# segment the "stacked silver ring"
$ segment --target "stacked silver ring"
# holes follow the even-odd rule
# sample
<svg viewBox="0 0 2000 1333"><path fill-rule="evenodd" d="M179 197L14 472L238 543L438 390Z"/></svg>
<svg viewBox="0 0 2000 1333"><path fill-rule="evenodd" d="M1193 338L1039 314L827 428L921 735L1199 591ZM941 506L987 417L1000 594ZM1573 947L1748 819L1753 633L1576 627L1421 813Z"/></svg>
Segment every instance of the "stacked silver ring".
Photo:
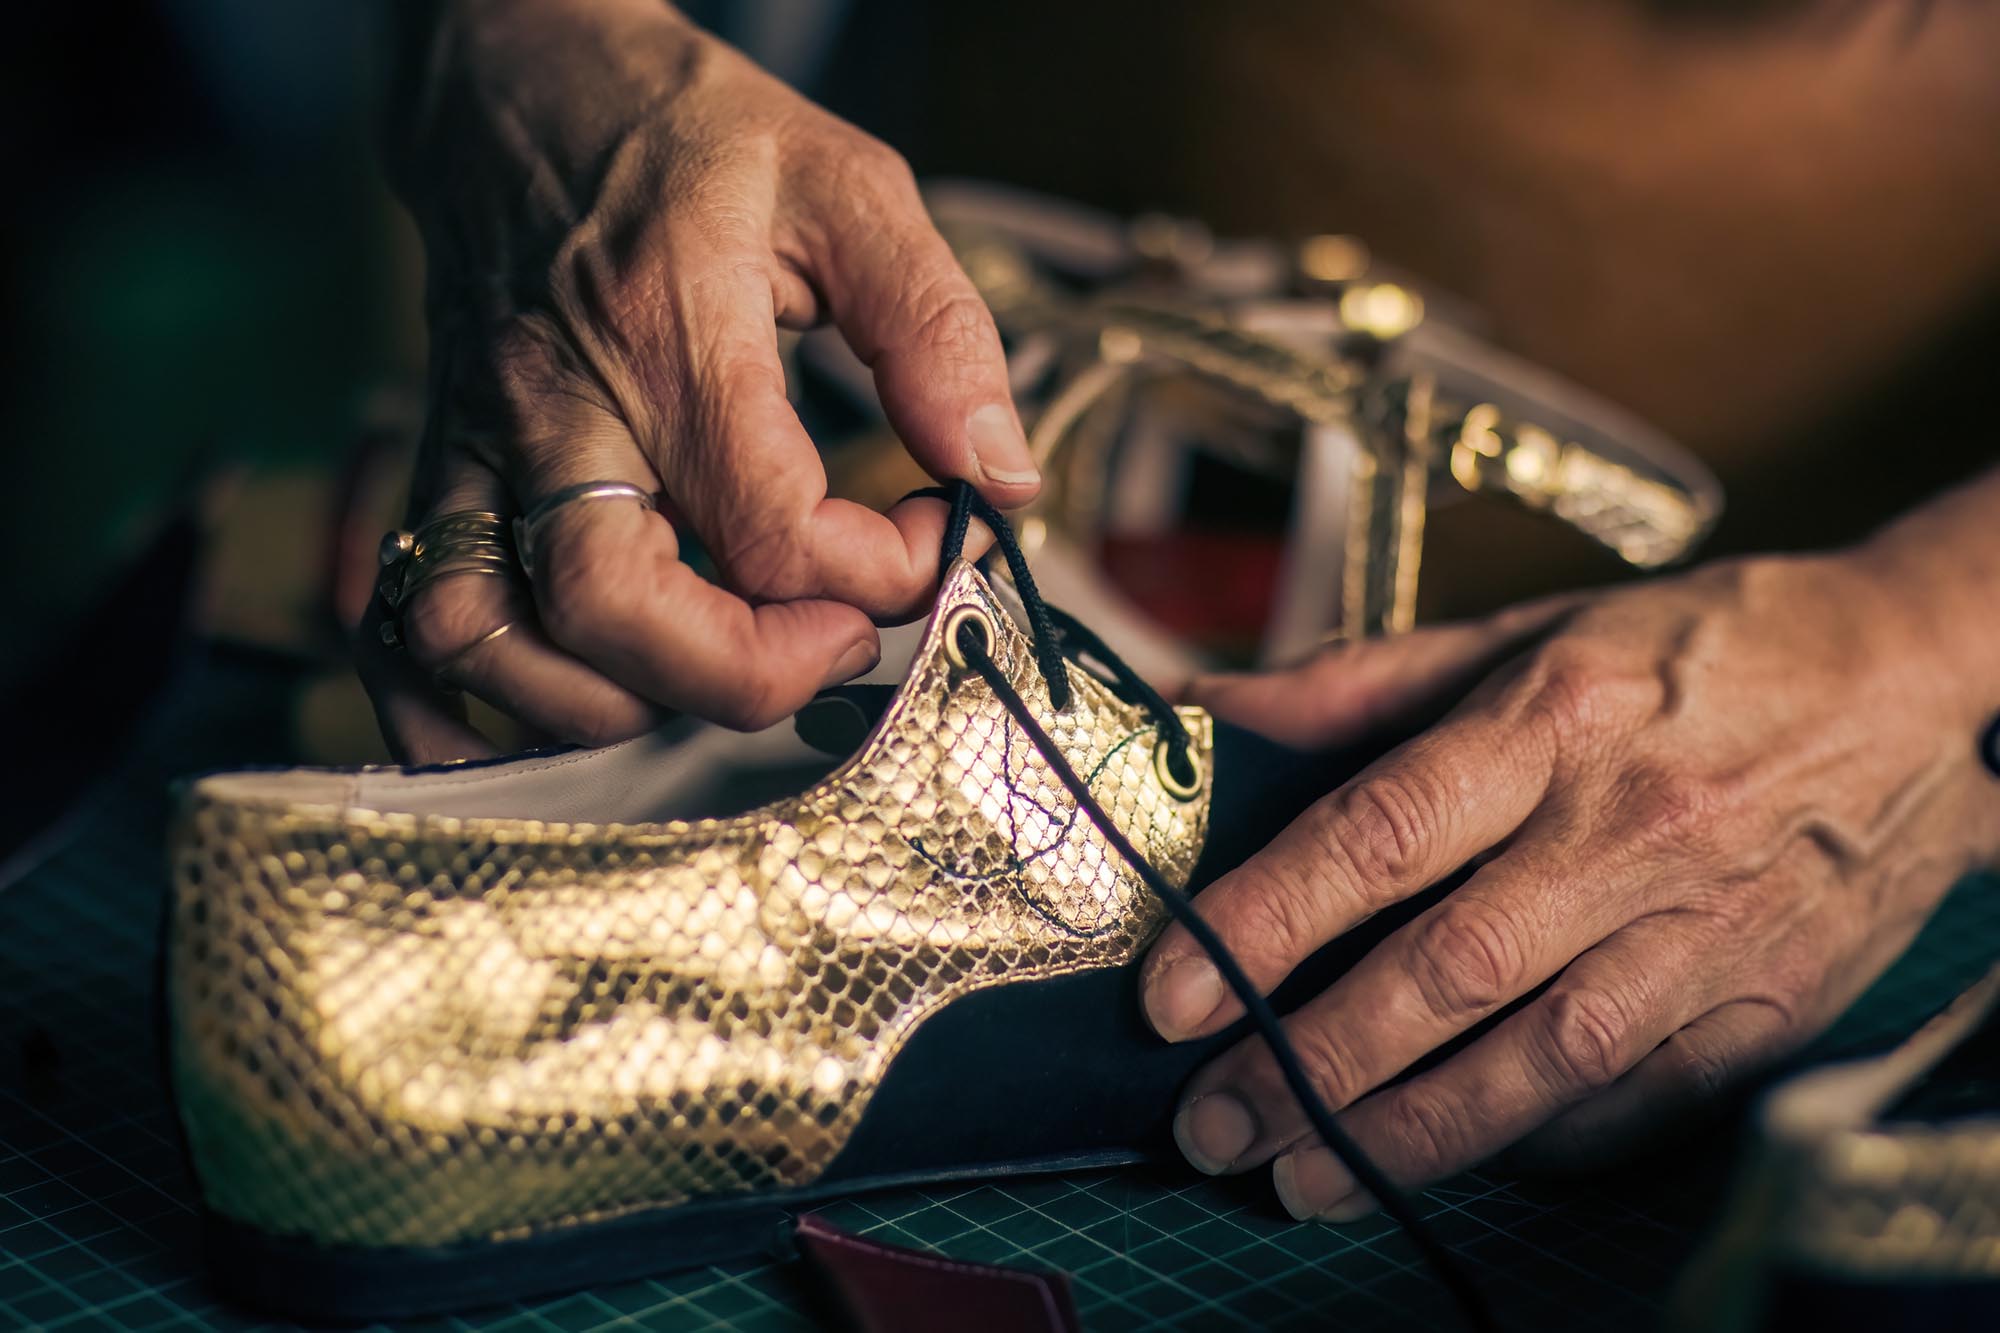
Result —
<svg viewBox="0 0 2000 1333"><path fill-rule="evenodd" d="M402 613L419 591L438 580L461 573L513 578L519 575L534 576L536 540L549 519L564 506L577 502L616 498L637 500L648 511L658 512L657 496L634 484L611 481L579 483L555 492L512 520L489 510L458 510L432 516L412 530L398 529L384 535L380 549L381 572L376 589L387 612L380 625L381 640L392 647L403 647ZM488 642L510 627L504 624L477 642Z"/></svg>
<svg viewBox="0 0 2000 1333"><path fill-rule="evenodd" d="M403 646L401 613L420 590L445 577L467 573L512 578L519 568L507 519L490 511L462 510L436 515L412 530L395 530L385 535L380 546L381 572L376 589L387 611L379 631L384 642L393 647Z"/></svg>

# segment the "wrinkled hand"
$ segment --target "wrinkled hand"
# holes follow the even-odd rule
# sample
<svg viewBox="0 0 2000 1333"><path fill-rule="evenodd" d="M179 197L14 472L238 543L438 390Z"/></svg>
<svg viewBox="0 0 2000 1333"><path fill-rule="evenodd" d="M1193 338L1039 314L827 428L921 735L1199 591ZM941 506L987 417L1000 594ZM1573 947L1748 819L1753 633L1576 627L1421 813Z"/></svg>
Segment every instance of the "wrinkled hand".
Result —
<svg viewBox="0 0 2000 1333"><path fill-rule="evenodd" d="M1360 1146L1398 1183L1420 1186L1510 1147L1574 1161L1611 1150L1710 1100L1730 1082L1794 1048L1828 1024L1905 946L1955 877L1996 850L2000 786L1977 762L1982 715L1944 667L1910 595L1853 555L1734 563L1635 588L1517 610L1495 620L1334 651L1290 673L1201 681L1190 693L1217 714L1299 746L1333 744L1443 693L1469 695L1444 719L1309 809L1263 852L1209 888L1196 903L1265 990L1342 931L1471 864L1474 873L1285 1022L1316 1087ZM1175 1128L1187 1157L1206 1172L1241 1172L1274 1160L1274 1185L1292 1214L1350 1221L1374 1205L1308 1129L1264 1044L1250 1040L1221 1055L1190 1082ZM1144 975L1146 1011L1169 1040L1211 1033L1241 1014L1186 932L1175 926L1155 946ZM1547 988L1440 1064L1393 1084L1414 1063L1547 982Z"/></svg>
<svg viewBox="0 0 2000 1333"><path fill-rule="evenodd" d="M919 500L884 514L826 496L826 475L786 396L776 331L830 319L873 373L888 419L920 463L939 479L968 478L1002 506L1031 499L1039 484L1009 394L1001 345L989 315L925 213L909 170L891 149L812 106L655 0L444 0L400 8L407 70L389 117L393 174L426 239L432 347L431 413L416 483L413 519L466 507L516 513L572 483L613 479L665 494L664 518L626 500L565 505L540 531L532 590L480 575L443 579L414 596L403 617L408 656L374 653L363 669L392 743L405 758L431 762L485 749L430 679L435 671L553 737L600 744L648 730L663 705L749 728L779 720L824 686L870 668L880 650L874 625L916 613L934 588L944 506ZM719 587L684 564L677 530L697 536L719 566Z"/></svg>

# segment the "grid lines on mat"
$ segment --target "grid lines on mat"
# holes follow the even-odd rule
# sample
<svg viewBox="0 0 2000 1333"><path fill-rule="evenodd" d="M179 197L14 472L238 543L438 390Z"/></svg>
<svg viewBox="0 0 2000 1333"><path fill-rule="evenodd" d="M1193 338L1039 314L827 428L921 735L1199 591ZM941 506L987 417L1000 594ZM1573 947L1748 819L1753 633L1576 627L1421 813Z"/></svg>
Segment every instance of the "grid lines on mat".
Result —
<svg viewBox="0 0 2000 1333"><path fill-rule="evenodd" d="M0 1328L75 1330L253 1329L273 1326L219 1305L200 1276L197 1198L181 1159L160 1073L153 980L162 889L161 847L169 777L201 766L285 761L284 720L295 679L269 664L221 657L184 685L138 755L102 794L59 855L0 896ZM821 1210L833 1223L875 1238L964 1258L1067 1271L1086 1329L1305 1329L1337 1324L1353 1332L1450 1326L1450 1308L1400 1234L1379 1216L1343 1229L1293 1223L1278 1210L1262 1176L1213 1181L1166 1166L893 1191L841 1200ZM1498 1174L1469 1174L1421 1196L1432 1227L1488 1291L1509 1326L1630 1332L1650 1325L1673 1277L1720 1197L1733 1163L1733 1141L1718 1134L1665 1160L1579 1181L1520 1182ZM441 1330L801 1330L814 1328L797 1274L780 1265L746 1261L405 1326ZM1877 1047L1904 1033L1983 972L2000 935L2000 895L1991 881L1971 881L1952 895L1913 948L1821 1045L1826 1052Z"/></svg>

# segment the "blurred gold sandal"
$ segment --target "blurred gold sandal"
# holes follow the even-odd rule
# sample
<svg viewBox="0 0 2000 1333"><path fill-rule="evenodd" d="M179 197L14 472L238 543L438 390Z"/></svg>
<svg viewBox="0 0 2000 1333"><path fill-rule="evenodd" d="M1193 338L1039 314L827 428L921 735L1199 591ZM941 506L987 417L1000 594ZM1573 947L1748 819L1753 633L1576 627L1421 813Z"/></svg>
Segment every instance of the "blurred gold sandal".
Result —
<svg viewBox="0 0 2000 1333"><path fill-rule="evenodd" d="M1910 1037L1887 1052L1794 1073L1767 1094L1757 1120L1756 1142L1721 1224L1679 1285L1669 1327L1734 1333L1796 1329L1921 1329L1933 1333L2000 1328L2000 968L1996 968Z"/></svg>

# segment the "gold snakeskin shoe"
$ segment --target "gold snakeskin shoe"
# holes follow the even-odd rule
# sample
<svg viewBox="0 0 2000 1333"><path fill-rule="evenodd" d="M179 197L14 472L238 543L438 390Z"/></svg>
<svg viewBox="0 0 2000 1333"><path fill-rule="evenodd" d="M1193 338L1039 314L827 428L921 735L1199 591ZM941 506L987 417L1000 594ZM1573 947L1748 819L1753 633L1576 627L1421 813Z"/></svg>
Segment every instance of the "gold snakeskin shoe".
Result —
<svg viewBox="0 0 2000 1333"><path fill-rule="evenodd" d="M833 690L797 718L798 733L840 753L781 798L743 809L743 785L700 759L704 744L645 738L603 749L420 769L288 770L209 775L189 785L174 840L166 970L171 1066L188 1151L206 1201L208 1266L225 1295L290 1316L357 1321L489 1303L784 1248L802 1208L864 1188L1170 1158L1173 1096L1192 1069L1250 1029L1265 1039L1309 1119L1476 1316L1477 1298L1389 1180L1350 1144L1306 1077L1273 1009L1190 906L1186 891L1260 846L1352 760L1300 756L1165 701L1086 628L1042 602L1006 520L962 484L954 492L939 602L902 685ZM1169 1046L1139 1014L1137 964L1169 912L1206 948L1249 1016L1208 1040ZM957 556L972 515L991 526L1012 575L1009 595ZM1309 995L1370 942L1355 931L1293 979ZM831 744L826 712L848 715L852 744Z"/></svg>
<svg viewBox="0 0 2000 1333"><path fill-rule="evenodd" d="M760 1249L800 1203L877 1183L1129 1160L1135 1126L1161 1117L1180 1069L1076 1100L1077 1056L1024 1063L1032 1047L1073 1019L1136 1029L1130 970L1165 911L1058 779L959 644L981 643L1119 830L1164 875L1184 883L1204 844L1210 799L1211 725L1056 656L1057 700L1013 614L977 568L957 562L912 667L854 752L802 792L729 817L680 818L703 784L661 741L429 769L297 770L214 774L191 783L173 842L169 968L172 1068L188 1146L209 1210L213 1268L235 1294L292 1313L354 1318L479 1302ZM1083 1017L1102 989L1043 991L1027 1005L981 1005L984 997L1092 974L1117 977L1124 996ZM865 687L840 693L849 710L869 704ZM1134 1117L1134 1091L1156 1099Z"/></svg>

